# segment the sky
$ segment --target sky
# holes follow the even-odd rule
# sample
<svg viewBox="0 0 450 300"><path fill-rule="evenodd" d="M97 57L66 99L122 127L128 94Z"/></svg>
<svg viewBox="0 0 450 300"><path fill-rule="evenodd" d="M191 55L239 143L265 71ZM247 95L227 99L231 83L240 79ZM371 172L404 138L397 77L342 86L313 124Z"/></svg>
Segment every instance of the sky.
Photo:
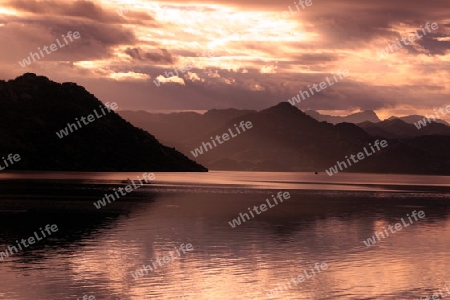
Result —
<svg viewBox="0 0 450 300"><path fill-rule="evenodd" d="M120 110L175 111L191 110L202 111L215 108L263 109L290 99L314 84L331 80L336 72L348 70L348 74L295 106L302 110L314 109L327 114L340 115L363 110L375 110L382 119L392 115L429 114L450 104L450 0L309 0L300 5L299 0L264 0L258 1L228 0L165 1L125 0L68 1L64 0L0 0L0 79L9 80L28 72L43 75L56 82L75 82L83 86L103 102L117 101ZM57 46L34 61L28 56L53 44ZM79 38L67 38L68 32L79 32ZM380 55L380 51L388 49L390 43L391 48L386 55ZM449 112L442 119L450 120ZM22 62L28 58L31 64Z"/></svg>

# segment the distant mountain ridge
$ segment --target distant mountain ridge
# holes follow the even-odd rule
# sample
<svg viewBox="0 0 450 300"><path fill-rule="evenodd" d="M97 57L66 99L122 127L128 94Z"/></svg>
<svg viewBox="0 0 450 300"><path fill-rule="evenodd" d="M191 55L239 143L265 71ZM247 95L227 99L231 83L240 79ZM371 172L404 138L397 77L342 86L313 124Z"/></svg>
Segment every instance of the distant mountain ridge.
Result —
<svg viewBox="0 0 450 300"><path fill-rule="evenodd" d="M225 133L241 121L250 121L253 125L252 129L198 156L196 160L210 169L219 170L278 171L316 171L323 172L348 156L359 152L377 139L355 124L349 123L332 124L318 121L286 102L257 112L232 110L226 117L219 121L198 115L190 117L196 121L192 124L201 131L181 130L185 136L167 143L193 158L191 152L205 142L210 142L212 137ZM450 136L427 136L407 139L388 139L389 147L348 168L345 172L413 173L424 174L450 174L450 154L448 150L450 146ZM138 121L145 123L147 128L154 129L170 123L175 124L170 131L175 131L182 126L187 126L186 115L161 114L155 119L153 114L148 113ZM162 141L175 138L174 132L166 136L167 128L154 134ZM127 112L124 117L134 124L137 112ZM221 114L219 110L215 112Z"/></svg>
<svg viewBox="0 0 450 300"><path fill-rule="evenodd" d="M415 115L411 115L407 116L401 117L392 116L387 120L398 119L399 119L407 123L412 124L416 123L426 118L425 116ZM443 124L449 126L450 126L450 124L447 122L441 119L437 119L431 119L432 122Z"/></svg>
<svg viewBox="0 0 450 300"><path fill-rule="evenodd" d="M360 112L355 113L345 116L333 116L329 115L321 114L316 111L312 110L308 110L304 112L318 121L325 121L332 124L336 124L345 122L357 124L366 122L377 123L382 121L373 110L367 110ZM392 116L386 120L399 119L409 124L413 124L422 121L427 118L425 116L417 115L410 115L401 117ZM438 118L434 119L430 117L432 123L433 122L438 123L450 126L448 122Z"/></svg>
<svg viewBox="0 0 450 300"><path fill-rule="evenodd" d="M80 117L87 116L103 105L100 101L82 87L72 83L65 83L61 84L51 81L47 78L30 73L27 73L15 79L7 81L0 81L0 137L2 141L0 148L0 154L18 153L22 158L20 162L14 164L10 169L15 170L105 171L208 171L204 167L189 159L184 155L173 149L160 144L155 137L141 129L136 128L113 111L78 130L61 139L55 134Z"/></svg>
<svg viewBox="0 0 450 300"><path fill-rule="evenodd" d="M321 114L313 110L309 110L304 112L320 122L325 121L332 124L344 123L344 122L357 124L358 123L366 122L367 121L375 123L381 121L373 110L367 110L360 112L354 113L347 116L334 116Z"/></svg>
<svg viewBox="0 0 450 300"><path fill-rule="evenodd" d="M418 115L413 115L401 117L397 117L393 116L386 120L381 121L373 110L369 110L348 115L349 116L334 116L324 115L312 110L304 112L319 121L324 121L333 124L337 124L346 122L355 124L359 126L372 136L397 139L400 138L410 138L429 135L450 135L450 127L448 123L443 120L430 118L430 122L428 122L426 117ZM422 126L419 131L417 127L418 122L424 122L425 119L428 126Z"/></svg>
<svg viewBox="0 0 450 300"><path fill-rule="evenodd" d="M119 111L120 115L131 122L136 126L152 133L160 139L163 143L167 143L178 148L183 144L180 141L204 135L220 126L224 123L235 118L248 114L256 113L256 111L250 110L240 110L231 108L229 109L213 109L201 114L193 112L182 112L165 114L159 113L151 113L143 111Z"/></svg>
<svg viewBox="0 0 450 300"><path fill-rule="evenodd" d="M397 139L404 138L410 138L429 135L439 135L450 136L450 126L447 126L441 123L433 122L429 123L425 126L421 127L420 130L414 125L406 122L399 118L392 118L376 123L368 122L364 122L357 125L364 129L368 133L373 136L376 136L386 138L393 138Z"/></svg>

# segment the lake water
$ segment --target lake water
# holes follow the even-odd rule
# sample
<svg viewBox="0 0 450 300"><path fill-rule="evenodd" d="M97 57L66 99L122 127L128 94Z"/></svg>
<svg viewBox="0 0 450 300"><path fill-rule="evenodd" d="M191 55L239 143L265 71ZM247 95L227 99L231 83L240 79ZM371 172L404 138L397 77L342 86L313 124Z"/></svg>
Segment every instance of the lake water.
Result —
<svg viewBox="0 0 450 300"><path fill-rule="evenodd" d="M155 180L98 209L93 204L114 188L125 187L130 179L142 178L143 173L33 173L2 173L0 177L0 252L18 241L32 236L47 224L57 224L58 231L0 262L0 299L77 299L89 294L99 299L269 299L268 293L278 288L272 299L419 299L450 288L450 177L440 176L390 175L341 173L331 177L325 174L257 172L155 173ZM251 207L273 201L271 195L289 191L290 198L233 228L229 223ZM423 211L425 216L368 247L363 242L385 228L405 220L414 211ZM131 274L165 256L182 244L191 244L194 250L183 253L154 270L136 279ZM326 263L327 268L313 275L311 269L317 263ZM305 274L303 282L289 280Z"/></svg>

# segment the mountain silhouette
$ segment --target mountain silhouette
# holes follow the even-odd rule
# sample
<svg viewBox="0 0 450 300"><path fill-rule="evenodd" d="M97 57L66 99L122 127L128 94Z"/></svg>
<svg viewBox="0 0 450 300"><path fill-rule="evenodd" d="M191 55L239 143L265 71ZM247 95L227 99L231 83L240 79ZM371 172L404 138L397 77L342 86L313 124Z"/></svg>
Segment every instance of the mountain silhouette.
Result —
<svg viewBox="0 0 450 300"><path fill-rule="evenodd" d="M435 122L427 123L427 125L420 128L420 130L414 125L408 123L404 121L399 118L393 118L376 123L368 122L364 122L357 125L364 129L368 133L373 136L378 136L378 137L399 139L400 138L408 138L431 135L439 135L450 136L450 127L443 124Z"/></svg>
<svg viewBox="0 0 450 300"><path fill-rule="evenodd" d="M398 119L399 119L407 123L412 124L413 124L425 119L425 116L417 115L410 115L401 117L392 116L387 120ZM449 126L450 126L450 124L445 121L441 119L436 118L437 119L432 119L430 116L432 122L443 124ZM435 115L431 115L433 116L435 117Z"/></svg>
<svg viewBox="0 0 450 300"><path fill-rule="evenodd" d="M320 122L285 101L275 106L258 112L251 111L243 114L233 113L237 116L224 122L219 126L215 123L214 127L209 127L206 121L200 133L196 132L186 136L176 141L179 150L191 158L211 169L220 170L288 171L324 171L335 165L337 161L344 161L346 156L360 152L378 138L372 136L356 125L351 123L342 123L335 125L325 122ZM428 174L450 174L450 154L445 149L449 149L450 143L450 136L424 136L410 139L387 139L388 147L362 160L345 170L351 172L405 173ZM193 152L207 142L211 142L211 137L220 136L233 128L242 121L250 121L254 127L217 146L194 157ZM163 124L169 124L163 115L159 115L159 121L147 121L154 126L159 122ZM177 115L171 114L166 117L176 123ZM156 135L161 140L167 137ZM201 123L195 125L200 127ZM128 120L133 123L133 119Z"/></svg>
<svg viewBox="0 0 450 300"><path fill-rule="evenodd" d="M366 122L366 121L375 123L381 121L373 110L367 110L360 112L348 115L349 116L333 116L321 114L313 110L309 110L304 112L310 116L319 121L325 121L332 124L344 123L344 122L357 124L358 123Z"/></svg>
<svg viewBox="0 0 450 300"><path fill-rule="evenodd" d="M143 111L120 111L121 116L136 126L154 134L160 140L164 143L179 148L185 144L185 140L203 136L213 130L220 127L226 122L235 118L251 113L256 113L256 111L248 110L231 109L212 109L203 114L192 112L182 112L165 114L157 113L151 113Z"/></svg>
<svg viewBox="0 0 450 300"><path fill-rule="evenodd" d="M105 107L96 97L74 83L65 83L61 84L51 81L47 78L30 73L27 73L11 81L0 81L0 122L1 126L0 135L2 142L0 149L0 154L5 157L10 153L20 155L21 160L8 168L12 170L51 170L74 171L206 171L208 170L174 149L160 144L156 138L147 132L134 126L112 111L90 123L70 132L65 136L59 137L56 133L67 127L69 123L76 124L76 120L89 115L95 110L99 112Z"/></svg>

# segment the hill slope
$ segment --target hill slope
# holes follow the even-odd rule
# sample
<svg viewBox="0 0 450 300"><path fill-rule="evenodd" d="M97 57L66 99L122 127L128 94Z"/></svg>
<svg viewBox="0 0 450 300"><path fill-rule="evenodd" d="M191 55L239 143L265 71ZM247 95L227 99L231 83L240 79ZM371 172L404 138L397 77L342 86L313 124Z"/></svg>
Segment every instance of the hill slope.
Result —
<svg viewBox="0 0 450 300"><path fill-rule="evenodd" d="M82 127L65 137L59 138L55 133L66 127L68 123L75 123L76 118L86 117L96 110L101 116L101 108L103 104L93 95L87 92L84 88L73 83L55 83L44 77L28 73L13 80L0 82L0 137L2 141L0 148L0 156L17 153L21 156L22 160L7 169L36 170L95 171L207 171L207 169L188 158L174 149L162 145L151 134L135 127L114 112L109 113Z"/></svg>

